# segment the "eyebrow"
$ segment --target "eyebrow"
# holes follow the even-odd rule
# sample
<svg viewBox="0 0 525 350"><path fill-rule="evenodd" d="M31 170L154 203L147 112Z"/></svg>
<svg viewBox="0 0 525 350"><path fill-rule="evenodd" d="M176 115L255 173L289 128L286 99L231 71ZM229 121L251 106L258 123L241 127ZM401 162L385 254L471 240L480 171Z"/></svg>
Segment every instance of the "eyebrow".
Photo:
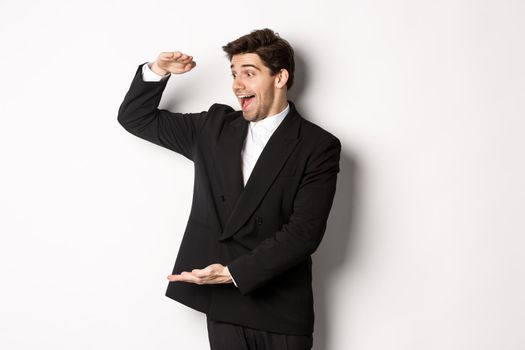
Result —
<svg viewBox="0 0 525 350"><path fill-rule="evenodd" d="M258 67L252 64L244 64L240 66L242 67L240 68L252 67L260 71L262 70ZM233 63L230 67L232 70L234 67Z"/></svg>

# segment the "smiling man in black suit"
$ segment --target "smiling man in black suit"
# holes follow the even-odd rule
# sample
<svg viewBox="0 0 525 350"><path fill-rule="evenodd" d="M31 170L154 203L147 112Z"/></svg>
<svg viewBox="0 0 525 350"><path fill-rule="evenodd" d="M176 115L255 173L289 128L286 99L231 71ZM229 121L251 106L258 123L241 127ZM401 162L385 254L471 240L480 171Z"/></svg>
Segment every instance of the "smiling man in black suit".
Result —
<svg viewBox="0 0 525 350"><path fill-rule="evenodd" d="M287 100L287 92L292 87L294 74L294 53L290 44L270 29L254 31L231 42L223 47L230 61L233 80L232 87L241 107L241 112L225 105L213 104L207 112L184 114L158 109L163 91L171 74L185 74L197 66L192 56L175 51L161 53L155 63L140 65L119 111L118 120L130 133L176 152L193 161L195 173L192 209L166 293L171 298L207 315L209 341L212 350L269 349L311 350L314 320L311 257L322 239L335 192L341 147L338 139L318 126L302 118L292 102Z"/></svg>

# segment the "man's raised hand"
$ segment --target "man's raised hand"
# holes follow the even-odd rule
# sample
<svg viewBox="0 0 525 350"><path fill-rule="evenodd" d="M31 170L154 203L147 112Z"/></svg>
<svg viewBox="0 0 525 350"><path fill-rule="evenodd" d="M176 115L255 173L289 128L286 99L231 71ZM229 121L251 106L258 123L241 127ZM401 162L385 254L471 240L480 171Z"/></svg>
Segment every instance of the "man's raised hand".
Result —
<svg viewBox="0 0 525 350"><path fill-rule="evenodd" d="M151 70L157 74L161 75L165 75L169 73L178 74L182 74L187 72L191 70L196 66L196 62L194 61L192 56L177 51L173 52L164 52L160 53L157 59L151 66Z"/></svg>

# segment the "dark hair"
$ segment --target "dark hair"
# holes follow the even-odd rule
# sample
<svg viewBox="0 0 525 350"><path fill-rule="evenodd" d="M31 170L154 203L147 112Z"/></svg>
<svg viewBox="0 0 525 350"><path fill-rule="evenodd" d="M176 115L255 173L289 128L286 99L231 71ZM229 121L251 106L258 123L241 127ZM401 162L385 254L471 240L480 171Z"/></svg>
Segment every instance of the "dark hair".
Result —
<svg viewBox="0 0 525 350"><path fill-rule="evenodd" d="M266 66L270 69L273 75L277 73L282 69L286 69L289 74L286 88L290 89L293 83L295 65L294 60L294 51L290 44L276 33L270 29L262 29L256 30L233 41L222 47L227 54L230 61L234 55L249 53L254 53L258 55Z"/></svg>

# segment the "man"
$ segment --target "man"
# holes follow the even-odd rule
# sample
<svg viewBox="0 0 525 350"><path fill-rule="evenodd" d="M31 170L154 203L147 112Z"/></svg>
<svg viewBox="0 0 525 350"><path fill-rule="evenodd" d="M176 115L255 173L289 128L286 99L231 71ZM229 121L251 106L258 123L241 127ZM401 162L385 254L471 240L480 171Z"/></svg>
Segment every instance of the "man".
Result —
<svg viewBox="0 0 525 350"><path fill-rule="evenodd" d="M194 114L174 113L157 108L163 91L171 74L186 74L197 66L193 57L179 52L162 52L154 63L140 66L119 111L118 119L124 128L135 135L181 154L194 162L195 172L193 202L188 222L166 293L168 297L206 314L211 350L262 349L311 349L314 318L313 306L311 256L321 242L335 191L340 155L340 142L336 137L301 117L292 102L287 101L287 92L292 87L294 74L293 50L289 43L268 29L254 31L222 47L230 60L234 91L242 110L236 111L227 105L213 104L208 111Z"/></svg>

